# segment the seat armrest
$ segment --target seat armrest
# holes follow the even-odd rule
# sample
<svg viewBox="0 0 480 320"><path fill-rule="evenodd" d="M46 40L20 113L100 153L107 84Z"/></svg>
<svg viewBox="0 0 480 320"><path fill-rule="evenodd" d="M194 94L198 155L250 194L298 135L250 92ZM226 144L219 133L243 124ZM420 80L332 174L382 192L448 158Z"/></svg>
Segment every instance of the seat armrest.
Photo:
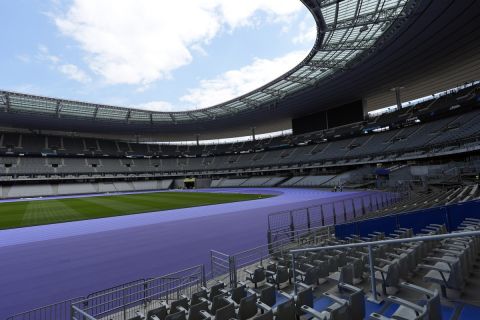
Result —
<svg viewBox="0 0 480 320"><path fill-rule="evenodd" d="M443 275L443 272L449 273L451 271L443 268L442 268L431 265L422 264L418 264L418 267L430 270L434 270L442 273Z"/></svg>
<svg viewBox="0 0 480 320"><path fill-rule="evenodd" d="M264 303L260 301L257 301L256 304L258 308L267 312L271 310L272 310L272 308Z"/></svg>
<svg viewBox="0 0 480 320"><path fill-rule="evenodd" d="M307 283L299 282L295 284L297 284L297 285L305 289L307 289L311 288L311 286L306 284Z"/></svg>
<svg viewBox="0 0 480 320"><path fill-rule="evenodd" d="M321 320L325 320L326 318L322 313L308 306L304 305L303 304L300 308L302 311L312 316L313 318Z"/></svg>
<svg viewBox="0 0 480 320"><path fill-rule="evenodd" d="M376 312L370 314L369 319L374 320L392 320L392 318L386 317L378 313L374 313Z"/></svg>
<svg viewBox="0 0 480 320"><path fill-rule="evenodd" d="M411 283L405 282L401 282L400 285L402 287L416 292L422 294L429 296L433 296L435 293L435 291L432 291L427 289L420 286L415 285Z"/></svg>
<svg viewBox="0 0 480 320"><path fill-rule="evenodd" d="M279 290L278 293L288 299L294 298L293 297L293 295L291 295L285 292L286 291Z"/></svg>
<svg viewBox="0 0 480 320"><path fill-rule="evenodd" d="M234 307L237 308L239 307L239 303L238 305L231 297L226 297L223 299L229 303L233 303Z"/></svg>
<svg viewBox="0 0 480 320"><path fill-rule="evenodd" d="M323 295L327 297L328 297L337 303L341 305L344 305L348 303L348 301L344 299L338 297L334 295L327 292L323 293Z"/></svg>
<svg viewBox="0 0 480 320"><path fill-rule="evenodd" d="M267 270L266 271L267 276L271 276L275 275L275 272Z"/></svg>
<svg viewBox="0 0 480 320"><path fill-rule="evenodd" d="M395 296L388 296L387 295L386 300L392 303L398 304L404 306L417 312L422 313L426 311L425 307L422 307L416 304L406 300L400 298Z"/></svg>
<svg viewBox="0 0 480 320"><path fill-rule="evenodd" d="M246 290L248 291L247 292L251 294L251 295L256 294L257 294L257 292L250 288Z"/></svg>
<svg viewBox="0 0 480 320"><path fill-rule="evenodd" d="M199 311L200 315L205 319L211 319L214 317L211 314L204 310L200 310L202 311Z"/></svg>
<svg viewBox="0 0 480 320"><path fill-rule="evenodd" d="M343 289L344 289L353 293L355 292L362 291L362 289L346 283L341 282L337 285L340 287Z"/></svg>
<svg viewBox="0 0 480 320"><path fill-rule="evenodd" d="M244 272L251 276L255 273L254 272L248 269L244 269Z"/></svg>
<svg viewBox="0 0 480 320"><path fill-rule="evenodd" d="M295 270L296 273L303 276L307 273L306 272L299 270Z"/></svg>

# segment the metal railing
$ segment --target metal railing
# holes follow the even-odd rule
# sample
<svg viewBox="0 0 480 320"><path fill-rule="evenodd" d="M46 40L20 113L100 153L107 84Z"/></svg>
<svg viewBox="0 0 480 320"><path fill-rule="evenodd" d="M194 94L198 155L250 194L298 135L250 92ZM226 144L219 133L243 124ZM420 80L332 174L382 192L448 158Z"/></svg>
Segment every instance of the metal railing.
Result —
<svg viewBox="0 0 480 320"><path fill-rule="evenodd" d="M282 256L288 253L293 248L297 248L307 244L315 244L320 240L324 240L333 236L334 230L333 226L324 226L311 230L297 230L293 232L290 238L286 238L273 243L259 246L230 255L216 251L211 250L211 263L212 277L218 279L225 280L228 273L230 287L236 287L238 282L244 280L245 276L243 269L256 264L262 265L273 256ZM309 233L304 233L304 231Z"/></svg>
<svg viewBox="0 0 480 320"><path fill-rule="evenodd" d="M78 298L71 299L48 305L37 308L24 312L15 315L7 318L7 320L48 320L52 319L59 320L67 320L71 319L71 306L77 302L86 298L82 297L76 297Z"/></svg>
<svg viewBox="0 0 480 320"><path fill-rule="evenodd" d="M178 299L183 294L190 296L194 293L199 291L201 287L206 285L205 269L203 265L199 265L163 276L149 279L136 281L110 289L95 293L82 300L76 302L71 306L72 319L85 319L84 316L88 314L87 318L93 320L106 317L123 320L129 318L129 312L134 308L144 308L153 302L162 300L169 301Z"/></svg>
<svg viewBox="0 0 480 320"><path fill-rule="evenodd" d="M379 192L368 195L364 195L321 204L312 206L299 208L270 214L268 217L268 225L267 238L270 244L289 237L297 230L303 230L307 232L315 228L342 223L364 216L371 212L379 210L391 205L401 200L403 196L398 193Z"/></svg>
<svg viewBox="0 0 480 320"><path fill-rule="evenodd" d="M378 302L377 298L377 294L375 274L374 264L373 247L377 246L403 243L410 242L433 241L451 238L465 237L480 236L480 231L468 231L466 232L458 232L445 234L435 235L418 236L409 238L395 239L376 241L357 243L353 243L337 245L318 247L306 248L290 250L291 255L292 273L293 279L295 279L296 273L295 257L299 254L307 252L311 252L329 250L334 250L352 248L367 247L368 249L369 263L372 295L371 300ZM296 294L297 286L293 286Z"/></svg>

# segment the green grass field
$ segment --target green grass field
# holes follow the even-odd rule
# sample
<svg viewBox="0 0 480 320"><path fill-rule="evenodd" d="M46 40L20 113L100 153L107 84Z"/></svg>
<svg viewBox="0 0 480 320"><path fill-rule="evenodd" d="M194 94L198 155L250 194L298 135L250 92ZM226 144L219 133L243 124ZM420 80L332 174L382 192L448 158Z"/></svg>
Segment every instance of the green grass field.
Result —
<svg viewBox="0 0 480 320"><path fill-rule="evenodd" d="M165 210L217 204L258 199L270 197L269 195L247 194L180 192L160 192L152 193L86 197L32 201L10 202L0 203L0 229L4 229L29 226L90 219Z"/></svg>

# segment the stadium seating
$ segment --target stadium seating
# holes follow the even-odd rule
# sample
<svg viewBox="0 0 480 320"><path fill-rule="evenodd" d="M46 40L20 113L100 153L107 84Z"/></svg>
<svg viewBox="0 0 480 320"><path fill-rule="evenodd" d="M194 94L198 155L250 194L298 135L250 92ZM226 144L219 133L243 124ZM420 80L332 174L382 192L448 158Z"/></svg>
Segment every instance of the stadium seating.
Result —
<svg viewBox="0 0 480 320"><path fill-rule="evenodd" d="M422 105L382 115L364 122L302 135L279 137L221 145L200 145L150 144L68 136L59 136L9 132L0 132L0 178L9 176L15 178L19 176L37 177L43 174L47 179L52 176L108 174L137 176L144 173L160 173L177 174L211 172L237 172L241 170L259 171L264 170L287 170L293 168L330 167L422 158L427 155L457 152L463 152L477 146L474 141L480 132L478 125L480 111L472 106L472 99L460 103L462 107L450 108L457 98L470 94L475 89L468 88L436 100L434 104ZM310 177L304 181L294 182L300 186L332 186L342 182L333 180L328 185L319 178ZM244 183L251 186L276 185L278 181L265 182L252 180ZM230 186L239 186L240 180ZM284 185L293 185L287 180ZM380 128L380 132L373 131Z"/></svg>
<svg viewBox="0 0 480 320"><path fill-rule="evenodd" d="M216 279L212 279L207 286L196 289L188 296L182 295L172 300L149 300L145 303L128 304L127 309L120 307L121 313L113 313L108 319L216 319L220 320L237 319L267 319L292 320L304 317L318 319L350 319L355 320L368 319L449 319L456 312L460 315L463 308L474 308L479 311L478 307L468 305L460 298L454 298L455 304L450 303L451 296L456 296L465 290L465 283L475 283L474 265L480 256L480 237L453 237L446 239L423 241L420 237L414 242L402 242L402 239L430 235L447 235L445 225L429 224L416 236L411 228L399 228L388 234L379 230L366 237L354 235L341 239L329 238L316 243L316 247L366 243L370 241L399 240L394 244L377 242L373 250L373 260L378 289L375 299L384 302L380 304L369 302L373 300L370 290L370 266L367 247L319 250L313 248L296 255L296 270L292 269L291 256L288 252L273 255L252 271L247 272L247 277L232 287ZM456 232L480 230L480 220L467 218L460 225ZM349 269L352 276L337 276ZM306 274L311 274L312 278L307 279ZM277 288L279 284L284 284L281 289ZM274 286L267 281L274 281Z"/></svg>

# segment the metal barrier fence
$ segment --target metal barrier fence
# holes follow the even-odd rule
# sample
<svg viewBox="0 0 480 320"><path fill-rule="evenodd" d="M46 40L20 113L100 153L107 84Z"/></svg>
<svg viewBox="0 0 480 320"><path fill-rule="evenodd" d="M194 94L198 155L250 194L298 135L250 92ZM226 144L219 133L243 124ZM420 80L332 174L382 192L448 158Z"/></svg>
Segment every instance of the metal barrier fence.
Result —
<svg viewBox="0 0 480 320"><path fill-rule="evenodd" d="M105 318L117 320L125 320L134 316L133 309L144 309L147 305L151 305L162 300L167 301L176 300L183 294L190 296L206 284L205 270L203 265L199 265L194 267L186 269L164 276L155 278L136 281L90 295L86 298L72 304L71 311L71 318L76 320Z"/></svg>
<svg viewBox="0 0 480 320"><path fill-rule="evenodd" d="M316 228L343 223L365 215L370 212L381 209L403 199L400 194L381 192L325 203L318 205L274 213L268 216L268 226L267 237L269 245L292 237L296 230L302 230L307 233Z"/></svg>
<svg viewBox="0 0 480 320"><path fill-rule="evenodd" d="M84 299L84 297L79 297L72 299L66 300L61 302L45 306L28 311L7 318L7 320L53 320L51 319L60 320L71 320L71 306L80 301Z"/></svg>

